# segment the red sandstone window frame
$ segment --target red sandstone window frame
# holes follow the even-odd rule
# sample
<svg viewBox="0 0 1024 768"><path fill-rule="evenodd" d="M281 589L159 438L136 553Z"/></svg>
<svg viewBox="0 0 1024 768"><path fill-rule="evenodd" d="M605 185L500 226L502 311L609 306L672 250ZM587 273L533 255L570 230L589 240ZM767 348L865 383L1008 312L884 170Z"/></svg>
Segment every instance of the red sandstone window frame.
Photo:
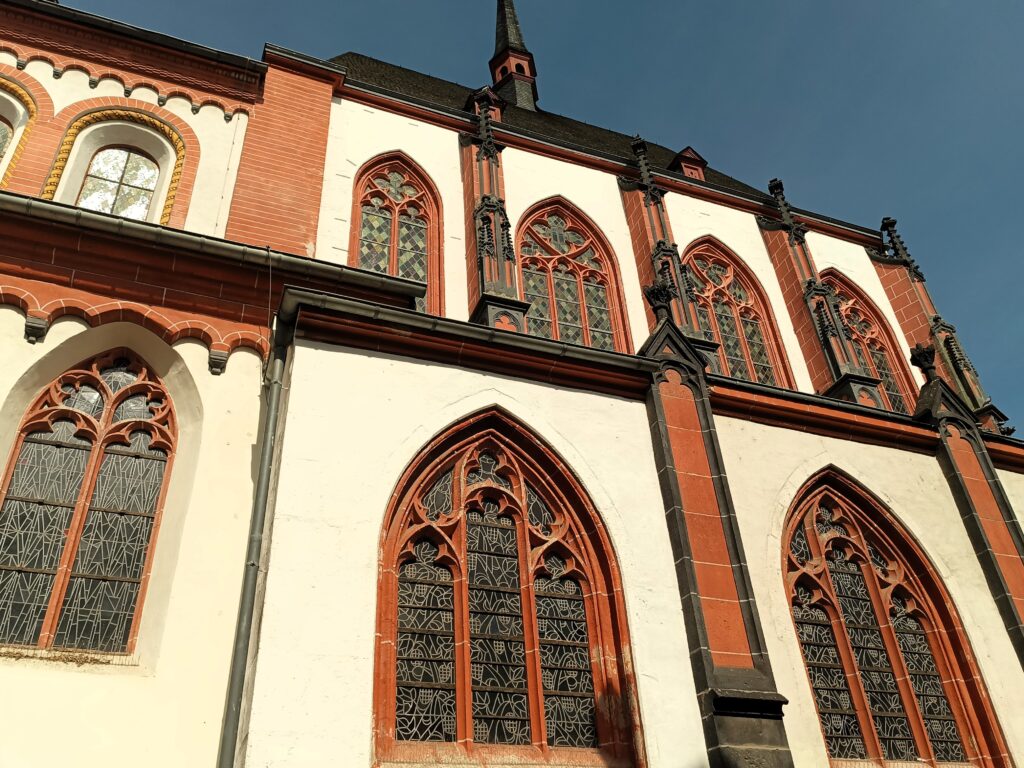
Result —
<svg viewBox="0 0 1024 768"><path fill-rule="evenodd" d="M759 280L739 256L714 236L704 236L693 241L683 250L682 263L689 275L700 272L694 263L698 259L725 264L729 270L729 281L738 279L748 295L748 301L739 302L728 289L728 283L722 286L708 286L705 291L696 293L696 303L707 310L711 319L711 332L719 347L717 352L719 369L727 376L729 368L713 303L716 299L730 306L739 328L743 317L755 318L758 322L776 381L775 387L795 389L793 374L779 334L779 327L770 302ZM742 330L739 339L751 381L757 381L749 342ZM693 327L701 329L699 318L692 318Z"/></svg>
<svg viewBox="0 0 1024 768"><path fill-rule="evenodd" d="M427 272L425 306L427 312L434 315L444 315L443 236L443 211L441 195L428 173L409 156L399 150L378 155L364 163L356 175L353 187L353 198L349 244L349 265L361 269L360 248L363 219L363 208L374 197L380 197L381 192L374 184L373 179L393 172L402 175L411 186L417 189L417 196L398 203L385 194L382 199L392 216L392 223L397 222L402 211L411 204L415 204L426 222L427 238ZM397 276L398 252L398 227L393 224L389 245L389 264L387 274Z"/></svg>
<svg viewBox="0 0 1024 768"><path fill-rule="evenodd" d="M632 342L626 315L620 276L614 251L601 230L579 207L562 197L553 197L536 203L524 212L517 227L515 249L518 258L519 298L526 300L524 269L531 267L546 273L548 295L551 300L549 316L554 340L561 340L555 302L554 271L563 265L575 277L580 298L580 308L585 346L591 346L591 335L585 303L583 283L588 278L606 289L614 351L628 353L632 351ZM543 223L549 216L557 216L566 222L566 229L580 234L584 240L566 254L555 252L541 237L534 240L546 252L544 257L525 256L523 249L525 238L536 231L536 226ZM574 257L592 248L598 268L587 268L574 261Z"/></svg>
<svg viewBox="0 0 1024 768"><path fill-rule="evenodd" d="M827 467L810 479L795 496L784 526L782 572L795 631L796 619L792 609L800 587L813 593L813 605L827 612L867 752L864 764L884 765L882 751L834 589L827 574L826 554L839 547L861 566L889 656L922 765L957 765L962 763L936 762L905 662L897 643L889 612L894 596L908 601L910 612L924 628L969 764L997 768L1012 766L1007 746L961 620L941 578L921 548L884 503L837 467ZM832 530L824 534L813 533L816 512L823 502L837 512L833 520L847 531ZM792 539L801 528L807 536L811 558L802 564L792 553ZM873 566L868 544L886 561L884 573ZM846 760L830 757L830 764L840 766L851 764ZM805 660L804 667L814 700L813 685Z"/></svg>
<svg viewBox="0 0 1024 768"><path fill-rule="evenodd" d="M848 300L840 302L839 310L844 322L853 334L851 343L859 346L869 366L870 375L882 378L870 353L873 348L883 352L891 369L898 393L902 397L908 413L912 412L916 401L916 394L919 389L910 370L906 359L891 327L872 300L850 280L836 269L825 269L820 274L821 282L837 294L845 294ZM878 388L885 409L898 412L882 383ZM870 324L871 328L863 332L851 318L851 313L856 313Z"/></svg>
<svg viewBox="0 0 1024 768"><path fill-rule="evenodd" d="M484 764L526 761L532 765L642 768L646 765L629 648L630 643L618 566L603 523L582 485L549 445L501 409L491 407L453 425L431 441L408 466L393 493L382 532L380 553L375 668L375 767L405 764ZM504 469L516 493L522 493L521 483L529 482L566 523L558 540L545 546L544 552L572 553L572 571L584 589L591 654L599 748L549 747L537 725L545 716L538 710L539 668L529 667L529 690L533 743L519 746L474 743L471 738L468 612L455 620L458 736L455 742L418 742L396 740L396 671L398 564L407 557L415 542L427 538L440 548L438 562L449 566L453 574L457 615L467 587L466 569L462 565L458 541L447 538L444 518L434 525L410 525L413 505L449 467L464 468L475 452L482 449L506 457ZM530 615L534 575L541 568L536 546L526 548L535 573L522 572L520 581L526 615ZM521 539L528 527L517 522ZM454 518L465 514L457 505Z"/></svg>
<svg viewBox="0 0 1024 768"><path fill-rule="evenodd" d="M107 446L124 442L133 431L149 432L152 440L150 447L165 451L166 459L161 486L155 501L153 525L143 566L125 652L99 651L84 649L60 649L69 653L98 653L115 656L131 656L135 651L176 450L177 438L177 422L173 402L165 385L141 357L128 348L115 348L94 356L66 370L42 389L25 413L9 457L0 488L0 505L7 499L11 482L27 435L49 428L57 421L73 421L77 428L77 434L88 437L92 445L63 545L60 561L37 644L33 647L43 650L52 649L62 602L71 578L74 558L81 541L88 512ZM104 410L98 420L81 411L61 406L63 399L61 387L68 384L76 387L84 383L97 389L104 396ZM112 419L117 405L131 396L142 392L163 403L154 410L152 420L127 420L114 423ZM139 381L113 393L99 375L104 366L122 358L127 359L131 370L139 372Z"/></svg>

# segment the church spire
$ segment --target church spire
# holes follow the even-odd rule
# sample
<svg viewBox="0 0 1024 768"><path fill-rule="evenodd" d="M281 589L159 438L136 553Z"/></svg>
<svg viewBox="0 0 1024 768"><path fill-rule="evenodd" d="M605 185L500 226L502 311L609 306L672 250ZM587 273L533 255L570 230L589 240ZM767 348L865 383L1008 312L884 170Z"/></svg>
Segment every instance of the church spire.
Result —
<svg viewBox="0 0 1024 768"><path fill-rule="evenodd" d="M514 0L497 0L496 44L494 55L490 62L490 66L494 87L499 96L509 103L522 108L536 111L537 92L536 85L536 73L533 56L526 47L515 6Z"/></svg>

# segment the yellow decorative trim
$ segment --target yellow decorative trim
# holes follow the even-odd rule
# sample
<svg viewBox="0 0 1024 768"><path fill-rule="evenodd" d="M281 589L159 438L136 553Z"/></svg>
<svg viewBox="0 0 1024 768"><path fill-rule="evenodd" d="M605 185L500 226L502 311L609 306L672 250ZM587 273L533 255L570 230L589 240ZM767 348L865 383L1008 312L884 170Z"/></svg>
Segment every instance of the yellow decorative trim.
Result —
<svg viewBox="0 0 1024 768"><path fill-rule="evenodd" d="M125 109L108 109L90 113L79 118L70 126L62 142L42 194L42 199L53 199L77 137L83 129L99 123L116 121L136 123L150 128L158 132L169 140L175 150L176 160L171 176L160 221L162 225L168 224L183 170L185 155L185 143L177 131L163 121L141 112Z"/></svg>
<svg viewBox="0 0 1024 768"><path fill-rule="evenodd" d="M37 108L34 100L28 91L18 84L0 76L0 89L14 96L25 108L28 114L28 120L0 182L0 189L5 188L9 182L12 173L26 146L26 140L34 124L37 113Z"/></svg>

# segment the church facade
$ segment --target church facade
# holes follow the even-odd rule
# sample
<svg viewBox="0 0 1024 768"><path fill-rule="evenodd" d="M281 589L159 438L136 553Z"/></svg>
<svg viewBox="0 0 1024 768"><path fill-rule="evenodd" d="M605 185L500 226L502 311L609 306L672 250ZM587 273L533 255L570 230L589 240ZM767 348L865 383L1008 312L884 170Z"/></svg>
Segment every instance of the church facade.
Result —
<svg viewBox="0 0 1024 768"><path fill-rule="evenodd" d="M0 456L0 765L267 768L462 766L580 768L1018 766L1024 758L1024 443L1012 436L890 217L875 229L795 206L778 179L761 191L717 171L693 148L665 148L539 108L538 68L511 0L499 0L490 84L469 88L350 52L326 61L268 44L258 62L39 0L1 0L0 22Z"/></svg>

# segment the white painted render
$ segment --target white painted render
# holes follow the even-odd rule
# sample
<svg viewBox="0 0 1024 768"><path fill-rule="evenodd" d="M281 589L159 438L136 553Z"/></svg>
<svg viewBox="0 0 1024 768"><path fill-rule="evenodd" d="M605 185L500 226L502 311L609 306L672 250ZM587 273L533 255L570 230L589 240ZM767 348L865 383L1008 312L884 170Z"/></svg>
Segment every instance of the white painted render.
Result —
<svg viewBox="0 0 1024 768"><path fill-rule="evenodd" d="M443 243L445 314L455 319L467 320L469 316L467 286L464 200L457 132L357 103L335 98L332 103L317 240L316 257L334 263L348 263L355 176L366 162L384 153L400 150L410 157L431 177L441 197L443 212Z"/></svg>
<svg viewBox="0 0 1024 768"><path fill-rule="evenodd" d="M808 232L807 237L807 244L819 272L831 267L840 272L869 297L883 315L899 345L900 351L906 361L919 385L923 385L925 379L918 369L909 365L910 347L893 310L880 279L864 247L860 245L816 232Z"/></svg>
<svg viewBox="0 0 1024 768"><path fill-rule="evenodd" d="M942 577L963 622L1012 754L1024 756L1024 672L1014 661L1016 657L938 462L931 456L767 426L736 419L718 417L716 423L757 605L779 692L791 700L786 709L785 724L796 768L814 768L828 764L811 690L789 608L782 575L782 532L789 508L801 486L821 469L832 463L855 478L885 502L927 554Z"/></svg>
<svg viewBox="0 0 1024 768"><path fill-rule="evenodd" d="M1006 470L997 470L997 475L1014 511L1019 522L1024 523L1024 474L1019 473Z"/></svg>
<svg viewBox="0 0 1024 768"><path fill-rule="evenodd" d="M634 348L639 348L650 334L633 249L616 175L588 168L545 156L507 147L502 153L506 206L513 234L517 232L523 214L534 204L555 196L562 196L580 208L602 232L615 252L609 255L616 260L621 280L626 317Z"/></svg>
<svg viewBox="0 0 1024 768"><path fill-rule="evenodd" d="M227 121L222 107L207 103L194 114L189 100L179 96L168 99L163 107L177 116L195 132L199 145L198 165L184 230L219 237L224 236L248 119L245 113L236 113ZM25 72L34 77L53 99L55 115L67 109L68 124L80 116L73 108L77 102L103 97L124 99L124 85L112 76L100 79L95 88L90 87L88 73L75 69L68 70L55 79L52 65L38 58L27 64ZM137 87L130 93L129 98L157 105L159 95L150 87ZM3 51L0 55L0 63L15 64L14 56ZM58 200L65 202L69 193L58 192ZM186 154L186 165L197 160Z"/></svg>
<svg viewBox="0 0 1024 768"><path fill-rule="evenodd" d="M295 350L289 386L288 422L285 429L248 744L247 768L370 768L372 746L373 674L379 546L385 510L400 475L426 442L447 426L483 408L499 404L550 442L579 477L603 517L621 568L639 698L650 768L697 768L707 764L671 551L665 530L664 509L654 467L646 408L640 403L401 358L300 342ZM323 405L323 391L335 392L330 408Z"/></svg>
<svg viewBox="0 0 1024 768"><path fill-rule="evenodd" d="M771 305L783 346L793 373L797 390L808 392L815 391L795 333L789 311L785 304L778 278L754 215L724 206L676 193L668 193L665 198L666 208L681 255L697 239L711 234L734 252L752 272L760 283Z"/></svg>
<svg viewBox="0 0 1024 768"><path fill-rule="evenodd" d="M0 369L0 454L6 464L23 412L44 385L69 367L118 345L130 347L147 360L169 389L178 419L179 435L136 652L132 657L0 649L0 722L4 723L0 749L0 766L7 768L52 768L57 765L106 766L129 764L128 756L144 756L147 767L213 766L217 752L252 500L261 375L260 359L249 351L234 352L224 374L216 378L207 371L207 349L192 339L169 347L152 333L132 323L115 323L91 329L71 317L56 321L43 342L32 345L23 340L24 316L16 310L0 307L0 341L5 363Z"/></svg>

